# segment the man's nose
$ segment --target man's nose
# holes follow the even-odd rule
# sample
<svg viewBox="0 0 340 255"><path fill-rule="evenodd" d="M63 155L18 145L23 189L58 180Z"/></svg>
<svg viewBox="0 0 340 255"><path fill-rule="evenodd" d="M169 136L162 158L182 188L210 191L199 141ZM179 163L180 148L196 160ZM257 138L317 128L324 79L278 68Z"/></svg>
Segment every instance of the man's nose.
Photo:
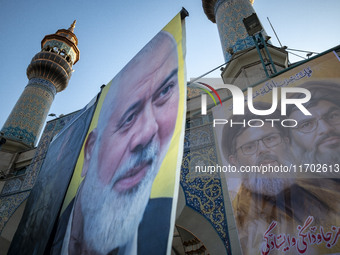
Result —
<svg viewBox="0 0 340 255"><path fill-rule="evenodd" d="M157 120L151 105L150 103L150 106L146 106L144 110L141 112L140 121L138 121L138 127L136 127L136 130L133 136L131 143L131 151L134 151L142 149L150 143L157 133L159 127L158 126Z"/></svg>
<svg viewBox="0 0 340 255"><path fill-rule="evenodd" d="M323 135L326 134L334 129L335 128L326 121L327 120L322 119L321 118L318 122L317 130L319 135Z"/></svg>
<svg viewBox="0 0 340 255"><path fill-rule="evenodd" d="M260 154L267 153L269 150L262 140L259 140L258 143L257 153Z"/></svg>

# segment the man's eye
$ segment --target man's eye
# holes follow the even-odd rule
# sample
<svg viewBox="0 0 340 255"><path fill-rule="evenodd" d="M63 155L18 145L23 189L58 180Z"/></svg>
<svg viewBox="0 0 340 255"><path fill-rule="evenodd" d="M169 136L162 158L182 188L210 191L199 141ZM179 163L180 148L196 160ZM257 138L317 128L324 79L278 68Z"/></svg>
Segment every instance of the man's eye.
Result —
<svg viewBox="0 0 340 255"><path fill-rule="evenodd" d="M273 140L275 138L271 136L270 137L266 137L264 140L267 142L269 142Z"/></svg>
<svg viewBox="0 0 340 255"><path fill-rule="evenodd" d="M308 129L312 127L313 126L313 122L315 121L307 121L305 122L300 125L300 129Z"/></svg>
<svg viewBox="0 0 340 255"><path fill-rule="evenodd" d="M255 146L256 148L256 144L254 143L250 143L252 144L247 144L242 146L242 149L245 151L250 151L254 149Z"/></svg>
<svg viewBox="0 0 340 255"><path fill-rule="evenodd" d="M267 137L264 139L266 142L271 142L277 139L279 137L276 135L272 135Z"/></svg>
<svg viewBox="0 0 340 255"><path fill-rule="evenodd" d="M126 126L133 122L136 116L136 113L132 113L132 114L128 116L128 118L124 121L123 126Z"/></svg>
<svg viewBox="0 0 340 255"><path fill-rule="evenodd" d="M328 120L332 121L336 121L340 119L340 111L338 110L333 112L328 116Z"/></svg>
<svg viewBox="0 0 340 255"><path fill-rule="evenodd" d="M174 86L174 84L172 83L170 84L163 89L159 94L159 97L163 97L163 96L167 95Z"/></svg>
<svg viewBox="0 0 340 255"><path fill-rule="evenodd" d="M155 104L155 105L160 106L164 104L170 98L173 93L174 88L176 83L172 82L168 84L154 96L153 100Z"/></svg>

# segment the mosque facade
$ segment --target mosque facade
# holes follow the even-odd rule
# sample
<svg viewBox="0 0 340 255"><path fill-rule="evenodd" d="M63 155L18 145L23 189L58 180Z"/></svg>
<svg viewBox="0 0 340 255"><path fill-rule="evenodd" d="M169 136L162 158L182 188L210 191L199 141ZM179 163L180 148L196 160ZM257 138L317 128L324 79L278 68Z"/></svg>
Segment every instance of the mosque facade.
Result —
<svg viewBox="0 0 340 255"><path fill-rule="evenodd" d="M60 29L54 34L45 36L42 42L42 51L35 55L27 69L28 84L1 130L0 165L0 234L0 240L1 254L8 249L25 207L27 199L39 173L49 145L53 137L74 117L76 113L72 113L47 122L38 145L36 143L46 119L50 107L56 94L66 88L70 79L73 65L79 60L79 50L77 46L77 39L74 33L75 22L69 29ZM213 116L211 110L205 115L200 114L200 91L189 86L187 101L187 115L183 158L180 179L180 187L175 229L173 243L173 254L209 254L213 255L234 254L241 254L236 229L225 179L220 173L201 175L195 174L195 165L215 165L220 162L218 148L212 125ZM245 87L267 78L264 69L268 67L260 61L256 47L256 41L247 33L242 20L255 12L252 6L252 1L246 0L202 0L203 9L208 19L216 24L220 36L224 59L228 63L222 71L220 81ZM276 72L288 68L287 59L287 52L283 49L275 47L267 40L268 46ZM215 82L208 79L200 79L206 83ZM263 61L269 63L268 55ZM263 37L268 35L262 31ZM229 94L223 94L225 99Z"/></svg>

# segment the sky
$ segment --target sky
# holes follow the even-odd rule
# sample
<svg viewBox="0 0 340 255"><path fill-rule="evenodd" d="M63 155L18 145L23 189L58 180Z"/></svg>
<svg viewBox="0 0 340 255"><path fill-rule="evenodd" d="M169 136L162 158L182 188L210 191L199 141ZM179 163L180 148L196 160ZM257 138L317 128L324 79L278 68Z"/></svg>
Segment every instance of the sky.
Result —
<svg viewBox="0 0 340 255"><path fill-rule="evenodd" d="M79 40L80 60L73 67L74 71L68 86L65 90L57 94L50 110L57 115L70 113L84 107L100 90L100 86L109 82L147 42L169 22L184 6L190 14L186 19L186 31L187 53L186 58L187 80L201 75L224 63L223 55L216 24L208 20L204 13L201 0L146 0L142 1L128 0L121 1L113 0L61 0L57 1L43 0L10 1L0 0L0 110L0 126L2 127L15 104L28 82L26 74L26 69L34 55L40 51L41 40L48 34L53 34L59 29L67 29L76 18L77 22L74 32ZM339 32L340 16L338 12L340 5L340 0L287 0L283 1L271 0L256 0L253 6L273 44L279 46L267 19L269 18L282 44L292 49L311 51L320 53L340 44ZM207 77L220 77L220 71L211 72ZM303 59L298 57L290 55L290 61L294 62ZM305 57L307 53L293 52ZM54 118L48 116L47 121Z"/></svg>

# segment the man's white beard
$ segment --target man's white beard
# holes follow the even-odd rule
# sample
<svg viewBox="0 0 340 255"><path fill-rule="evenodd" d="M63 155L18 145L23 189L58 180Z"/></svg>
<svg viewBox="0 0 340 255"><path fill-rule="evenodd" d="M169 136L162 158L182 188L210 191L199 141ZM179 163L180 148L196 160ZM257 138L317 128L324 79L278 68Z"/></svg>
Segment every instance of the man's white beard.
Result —
<svg viewBox="0 0 340 255"><path fill-rule="evenodd" d="M158 153L159 149L159 145L154 142L142 151L132 154L129 160L119 167L114 176L109 184L104 186L99 179L96 168L97 163L91 164L89 170L85 179L80 198L84 223L83 230L83 240L88 248L102 254L106 254L118 247L123 246L132 239L143 217L144 212L150 196L152 184L160 166ZM130 169L142 162L153 160L143 180L135 187L128 191L119 193L114 190L113 186L116 180L123 175ZM93 156L97 159L98 154L98 148Z"/></svg>
<svg viewBox="0 0 340 255"><path fill-rule="evenodd" d="M294 184L295 180L294 179L295 177L293 173L286 173L268 172L263 174L261 173L255 173L246 178L242 180L243 185L252 192L268 196L277 196L280 192ZM275 160L279 165L288 166L295 162L293 154L289 150L287 146L287 151L285 156L280 158L273 154L265 154L260 156L257 160L256 165L260 166L261 161L267 160L267 159L271 160ZM238 162L240 168L240 162ZM257 177L258 174L261 177Z"/></svg>
<svg viewBox="0 0 340 255"><path fill-rule="evenodd" d="M282 178L259 178L253 177L255 178L249 178L243 179L243 185L250 190L255 193L270 196L275 196L279 194L280 192L289 187L294 183L294 179Z"/></svg>

